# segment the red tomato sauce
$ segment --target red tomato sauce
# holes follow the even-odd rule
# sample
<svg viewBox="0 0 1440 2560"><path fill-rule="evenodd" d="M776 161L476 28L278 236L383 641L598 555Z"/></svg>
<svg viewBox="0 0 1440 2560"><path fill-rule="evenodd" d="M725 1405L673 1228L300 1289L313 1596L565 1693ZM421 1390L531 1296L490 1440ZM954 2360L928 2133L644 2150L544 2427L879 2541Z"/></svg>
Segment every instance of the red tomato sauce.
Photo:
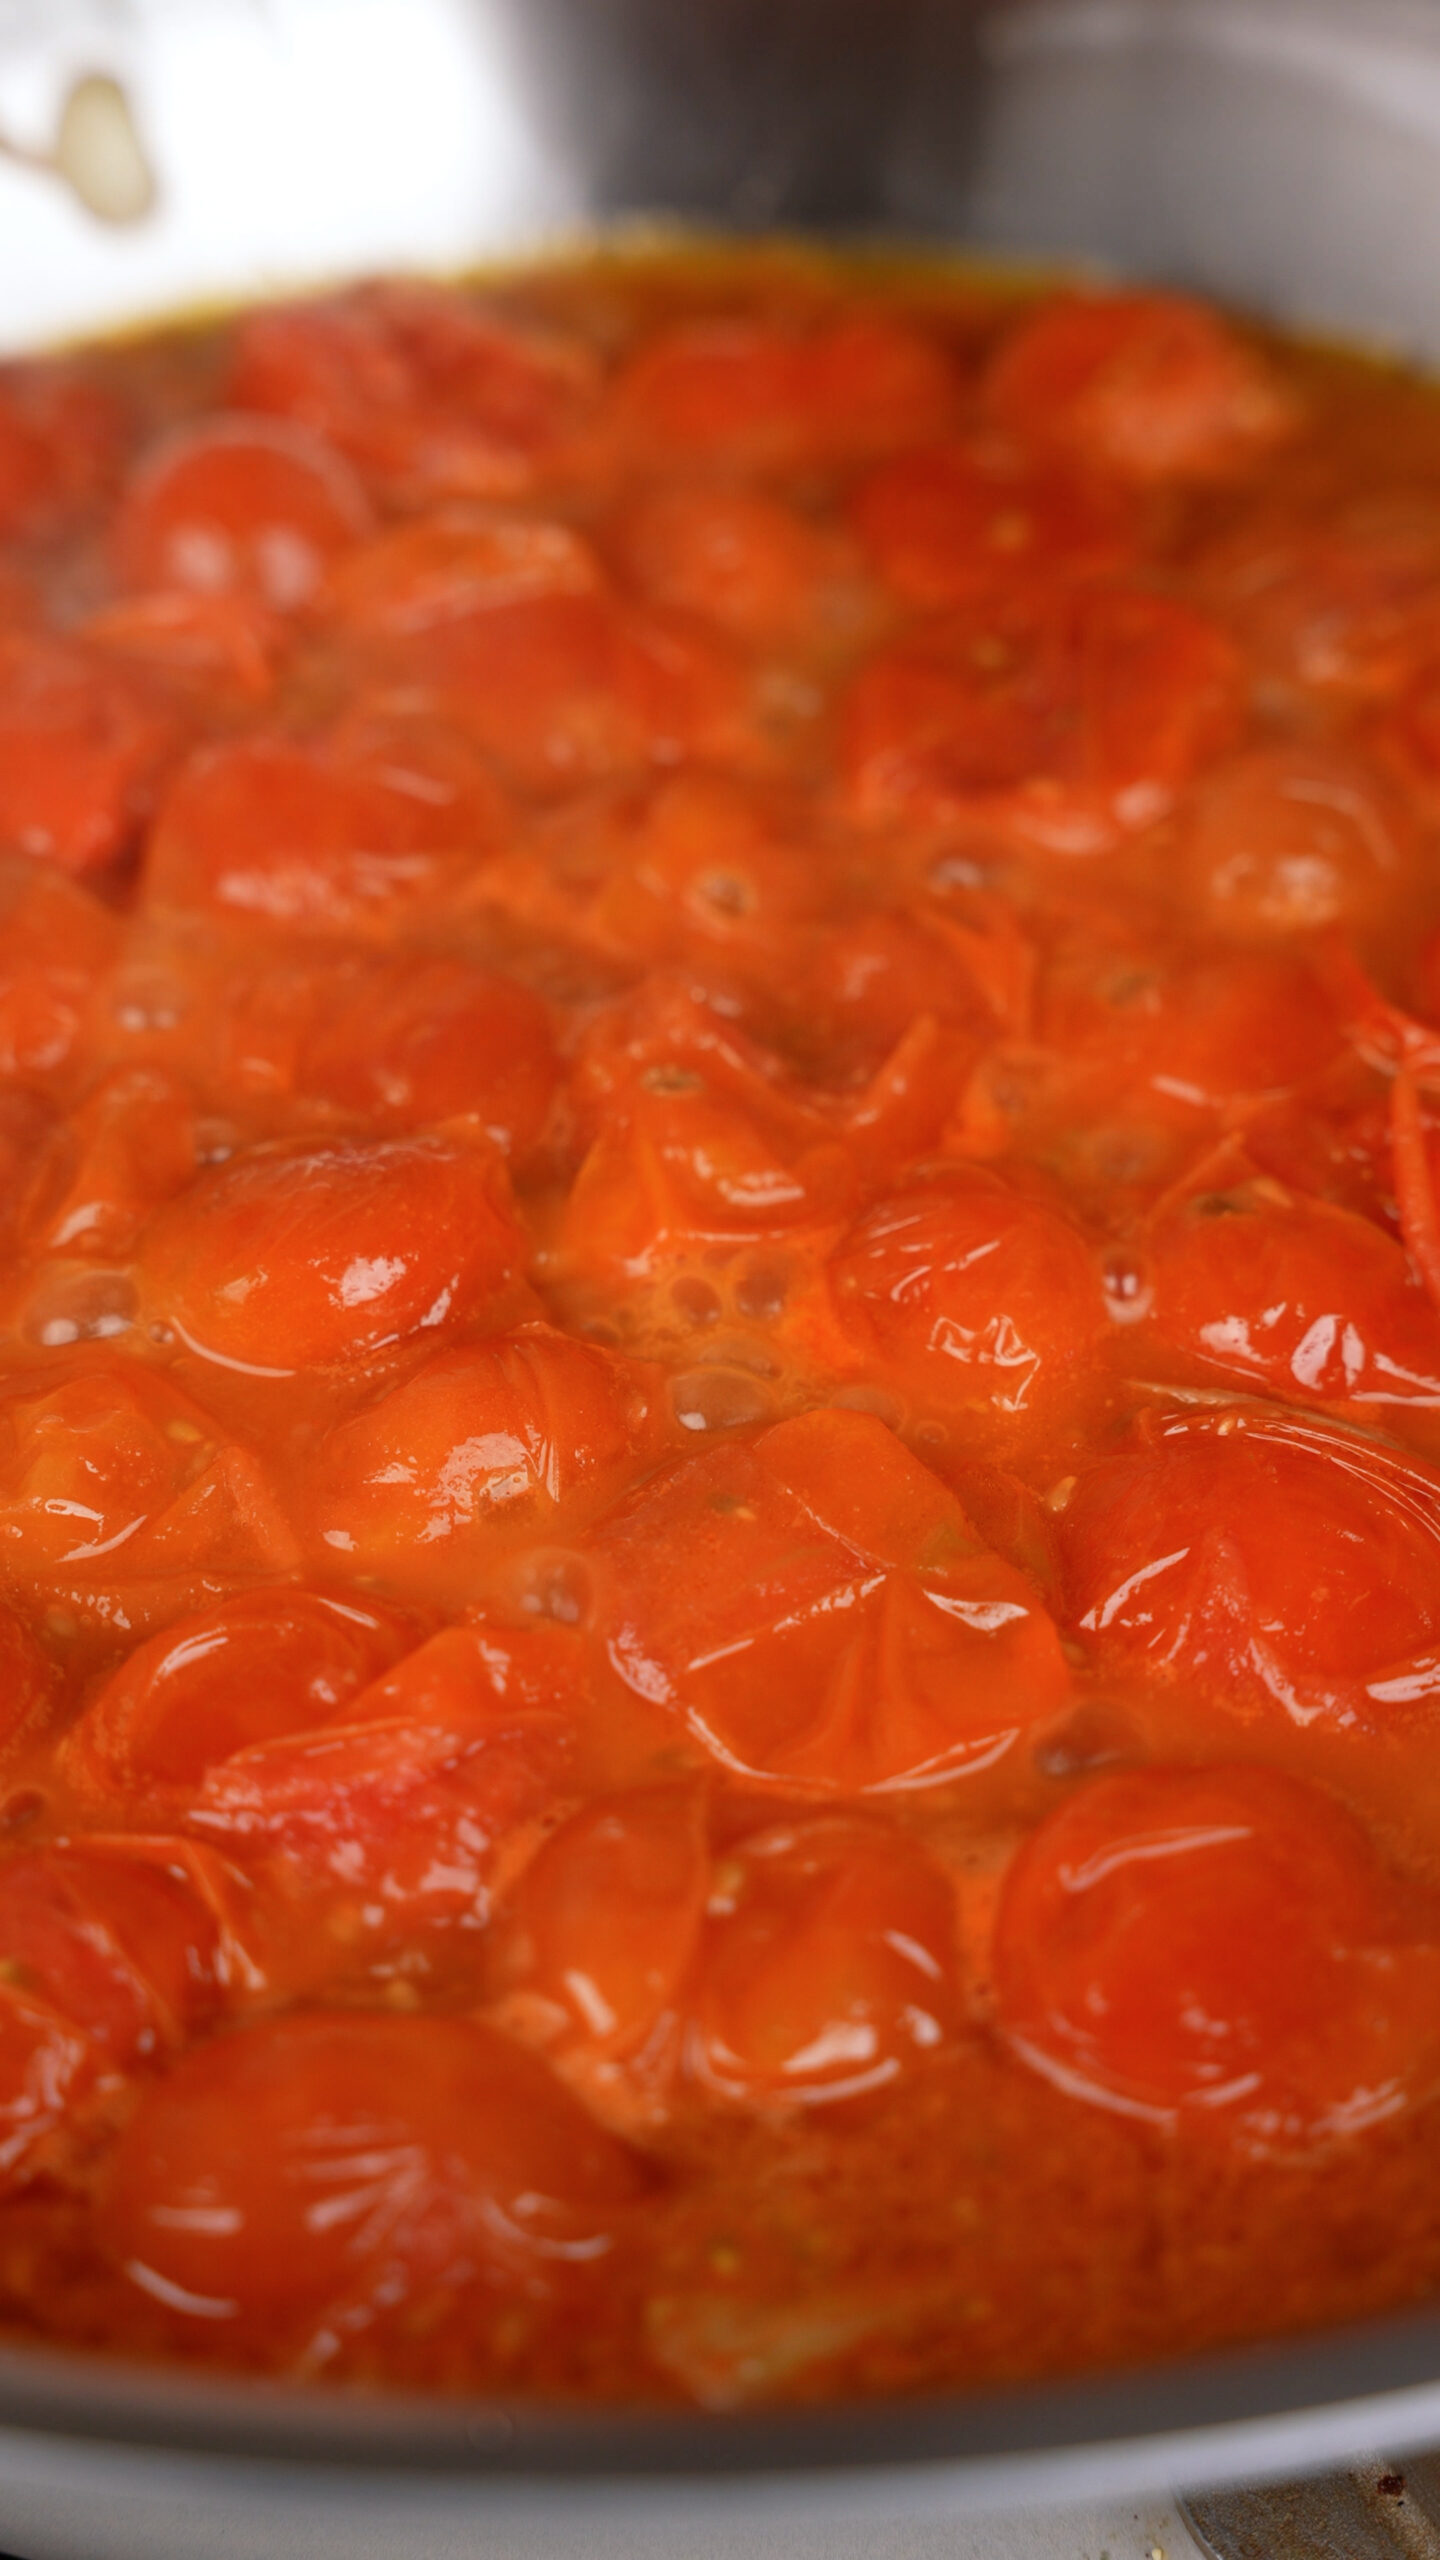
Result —
<svg viewBox="0 0 1440 2560"><path fill-rule="evenodd" d="M1440 407L1425 382L1155 292L1099 295L765 252L593 260L467 288L387 283L0 372L0 2322L7 2334L253 2371L598 2403L816 2403L1131 2362L1427 2300L1440 2275Z"/></svg>

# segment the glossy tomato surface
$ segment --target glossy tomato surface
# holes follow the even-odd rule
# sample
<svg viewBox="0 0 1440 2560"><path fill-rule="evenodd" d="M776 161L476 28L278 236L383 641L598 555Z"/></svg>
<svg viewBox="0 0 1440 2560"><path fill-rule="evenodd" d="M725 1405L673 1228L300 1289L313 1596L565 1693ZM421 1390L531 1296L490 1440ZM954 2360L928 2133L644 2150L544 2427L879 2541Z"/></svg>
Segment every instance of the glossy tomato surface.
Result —
<svg viewBox="0 0 1440 2560"><path fill-rule="evenodd" d="M469 285L387 280L0 371L0 2334L290 2378L574 2405L806 2406L1135 2363L1423 2302L1440 2286L1440 408L1404 371L1278 339L1184 295L1017 282L755 246L594 256Z"/></svg>

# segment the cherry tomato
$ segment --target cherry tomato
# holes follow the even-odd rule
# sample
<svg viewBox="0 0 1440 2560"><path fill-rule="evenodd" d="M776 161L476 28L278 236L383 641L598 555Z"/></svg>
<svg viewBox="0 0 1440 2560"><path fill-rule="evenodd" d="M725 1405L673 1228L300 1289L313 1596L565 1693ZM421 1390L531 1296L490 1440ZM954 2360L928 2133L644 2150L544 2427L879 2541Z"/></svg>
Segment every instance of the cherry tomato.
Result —
<svg viewBox="0 0 1440 2560"><path fill-rule="evenodd" d="M370 511L359 481L342 458L303 428L264 418L211 416L199 425L183 427L144 461L130 483L113 524L112 551L121 578L134 589L185 589L204 596L239 595L278 612L294 611L312 600L331 562L356 544L370 529Z"/></svg>
<svg viewBox="0 0 1440 2560"><path fill-rule="evenodd" d="M637 456L747 470L782 469L803 460L850 458L910 445L945 429L957 405L958 381L942 348L909 324L861 309L810 331L741 320L687 322L652 336L618 379L613 405L624 439Z"/></svg>
<svg viewBox="0 0 1440 2560"><path fill-rule="evenodd" d="M0 843L80 874L104 866L131 848L154 797L157 783L175 743L174 725L165 706L129 673L100 655L67 642L0 633Z"/></svg>
<svg viewBox="0 0 1440 2560"><path fill-rule="evenodd" d="M762 647L844 640L862 624L865 612L859 565L843 540L766 493L700 484L657 489L634 500L618 531L621 552L643 594L663 611L694 615L739 641Z"/></svg>
<svg viewBox="0 0 1440 2560"><path fill-rule="evenodd" d="M842 708L841 758L850 806L861 821L983 819L1046 851L1073 854L1102 853L1164 816L1202 761L1228 742L1238 717L1239 659L1220 627L1181 603L1136 587L1042 588L1033 579L961 608L873 657L851 684Z"/></svg>
<svg viewBox="0 0 1440 2560"><path fill-rule="evenodd" d="M309 1506L320 1553L344 1569L455 1600L475 1593L500 1530L549 1535L558 1519L592 1511L642 1461L648 1416L641 1385L603 1351L537 1325L480 1347L443 1353L360 1414L335 1426L320 1452L311 1478Z"/></svg>
<svg viewBox="0 0 1440 2560"><path fill-rule="evenodd" d="M661 2112L673 2073L684 1986L699 1941L711 1882L703 1789L683 1781L602 1797L577 1813L545 1842L523 1874L495 1926L490 1953L491 2013L509 2032L540 2049L604 2120L621 2127Z"/></svg>
<svg viewBox="0 0 1440 2560"><path fill-rule="evenodd" d="M1006 334L989 368L985 384L988 407L999 423L1040 450L1060 451L1133 483L1232 481L1257 467L1298 425L1299 409L1269 364L1212 311L1175 295L1057 296Z"/></svg>
<svg viewBox="0 0 1440 2560"><path fill-rule="evenodd" d="M833 2102L881 2089L954 2036L960 2025L952 1888L920 1846L878 1822L840 1814L781 1826L742 1841L717 1868L686 2046L691 2069L706 2087L753 2104Z"/></svg>
<svg viewBox="0 0 1440 2560"><path fill-rule="evenodd" d="M0 1754L8 1753L28 1738L44 1717L56 1690L56 1669L27 1625L9 1608L0 1608Z"/></svg>
<svg viewBox="0 0 1440 2560"><path fill-rule="evenodd" d="M0 1393L0 1579L100 1619L118 1632L141 1634L239 1581L291 1572L298 1560L292 1533L259 1463L183 1393L138 1363L87 1349L58 1366L23 1374Z"/></svg>
<svg viewBox="0 0 1440 2560"><path fill-rule="evenodd" d="M145 898L155 908L300 931L388 934L441 902L494 845L501 820L498 794L482 763L451 733L439 728L385 736L371 726L353 737L303 743L264 735L215 744L198 751L182 768L165 797L148 843Z"/></svg>
<svg viewBox="0 0 1440 2560"><path fill-rule="evenodd" d="M603 594L559 593L497 606L433 631L416 655L446 708L516 788L546 797L611 779L637 778L695 752L728 762L744 744L743 693L736 671L695 631L626 609Z"/></svg>
<svg viewBox="0 0 1440 2560"><path fill-rule="evenodd" d="M344 558L332 572L322 604L326 620L354 638L382 641L421 632L507 605L555 595L591 593L601 585L600 564L585 539L564 524L445 508L385 531Z"/></svg>
<svg viewBox="0 0 1440 2560"><path fill-rule="evenodd" d="M1204 1193L1173 1210L1152 1233L1147 1260L1152 1298L1141 1354L1154 1373L1197 1379L1223 1378L1267 1392L1398 1419L1406 1410L1418 1416L1440 1405L1440 1321L1401 1247L1368 1219L1321 1201L1305 1200L1264 1179L1217 1194Z"/></svg>
<svg viewBox="0 0 1440 2560"><path fill-rule="evenodd" d="M251 1150L206 1172L149 1223L138 1258L145 1298L189 1350L228 1367L273 1377L328 1363L363 1360L396 1343L496 1323L517 1312L527 1248L511 1204L502 1158L485 1141L419 1137L390 1140L287 1141Z"/></svg>
<svg viewBox="0 0 1440 2560"><path fill-rule="evenodd" d="M114 2155L100 2222L108 2252L138 2286L186 2322L230 2323L301 2339L416 2315L477 2279L534 2291L608 2252L618 2222L647 2184L632 2155L592 2123L542 2064L487 2027L453 2018L391 2018L320 2012L265 2022L200 2047L144 2096Z"/></svg>
<svg viewBox="0 0 1440 2560"><path fill-rule="evenodd" d="M114 469L124 433L124 417L117 403L99 386L57 365L7 366L0 375L0 534L7 538L50 533L90 507L102 495Z"/></svg>
<svg viewBox="0 0 1440 2560"><path fill-rule="evenodd" d="M99 2055L81 2031L66 2022L44 2003L0 1981L0 2182L15 2185L33 2168L44 2166L46 2152L60 2135L68 2113L91 2093L97 2073Z"/></svg>
<svg viewBox="0 0 1440 2560"><path fill-rule="evenodd" d="M861 1217L831 1259L836 1304L862 1350L925 1411L941 1415L959 1442L977 1449L1016 1447L1062 1428L1095 1398L1098 1359L1108 1331L1098 1261L1080 1234L1059 1211L1017 1192L986 1172L968 1170L897 1192Z"/></svg>
<svg viewBox="0 0 1440 2560"><path fill-rule="evenodd" d="M1302 1729L1314 1722L1404 1734L1408 1714L1440 1685L1430 1658L1440 1624L1440 1508L1427 1480L1384 1451L1307 1425L1236 1414L1171 1420L1153 1445L1085 1469L1058 1523L1072 1620L1106 1653L1131 1656L1249 1706L1268 1700Z"/></svg>
<svg viewBox="0 0 1440 2560"><path fill-rule="evenodd" d="M295 419L342 451L381 494L407 505L440 499L510 497L533 485L585 422L596 388L594 359L577 339L510 320L457 290L408 281L372 285L308 305L248 313L236 327L228 393L234 405Z"/></svg>
<svg viewBox="0 0 1440 2560"><path fill-rule="evenodd" d="M1440 1949L1403 1936L1384 1877L1360 1828L1321 1791L1255 1768L1141 1771L1094 1780L1054 1813L1021 1851L1007 1879L997 1922L996 1973L1002 2028L1022 2057L1076 2097L1203 2136L1264 2150L1350 2135L1426 2091L1440 2062L1433 2016Z"/></svg>
<svg viewBox="0 0 1440 2560"><path fill-rule="evenodd" d="M120 2068L179 2047L213 2013L219 2002L218 1935L214 1918L187 1875L187 1844L82 1841L16 1856L0 1866L0 1957L8 1980L86 2036L107 2065Z"/></svg>
<svg viewBox="0 0 1440 2560"><path fill-rule="evenodd" d="M1038 470L1004 443L969 440L909 453L876 469L851 500L850 519L878 576L903 603L927 612L957 606L1039 568L1046 575L1088 576L1125 567L1132 545L1126 520L1110 492L1079 477Z"/></svg>
<svg viewBox="0 0 1440 2560"><path fill-rule="evenodd" d="M1290 745L1257 749L1207 774L1187 814L1180 854L1184 894L1203 927L1242 942L1276 941L1335 926L1362 933L1394 917L1414 883L1418 850L1411 820L1381 775L1354 756Z"/></svg>
<svg viewBox="0 0 1440 2560"><path fill-rule="evenodd" d="M114 1259L126 1256L150 1212L193 1179L197 1163L195 1117L191 1096L173 1077L154 1067L121 1068L103 1079L37 1159L25 1223L32 1250L90 1258Z"/></svg>
<svg viewBox="0 0 1440 2560"><path fill-rule="evenodd" d="M345 972L332 964L324 971L324 994L309 1025L302 1028L293 1073L299 1090L353 1112L378 1129L406 1129L472 1113L510 1157L525 1157L542 1137L559 1073L546 1007L512 978L453 959L378 959Z"/></svg>
<svg viewBox="0 0 1440 2560"><path fill-rule="evenodd" d="M783 984L801 931L822 913L825 882L822 864L787 820L789 813L732 781L689 772L660 786L591 906L588 929L597 942L628 962L722 961L741 975Z"/></svg>
<svg viewBox="0 0 1440 2560"><path fill-rule="evenodd" d="M187 716L224 723L247 717L272 694L284 645L284 627L271 612L240 594L211 595L170 589L127 597L88 617L79 633L90 649L104 653L151 685L168 693Z"/></svg>
<svg viewBox="0 0 1440 2560"><path fill-rule="evenodd" d="M396 1661L414 1632L394 1611L296 1589L250 1590L180 1620L130 1654L90 1702L62 1745L65 1777L87 1801L121 1818L128 1806L178 1806L189 1800L210 1767L252 1744L342 1719L353 1700Z"/></svg>
<svg viewBox="0 0 1440 2560"><path fill-rule="evenodd" d="M986 1768L1005 1756L1022 1728L1064 1696L1069 1679L1054 1630L1029 1583L982 1545L953 1496L874 1417L832 1408L778 1424L751 1443L724 1445L641 1487L591 1542L597 1587L596 1626L614 1669L638 1694L674 1711L708 1753L735 1771L825 1793L924 1787Z"/></svg>
<svg viewBox="0 0 1440 2560"><path fill-rule="evenodd" d="M1258 677L1271 694L1344 706L1392 700L1440 649L1440 512L1432 488L1374 488L1317 516L1285 517L1269 505L1215 546L1204 581L1215 608L1239 634Z"/></svg>

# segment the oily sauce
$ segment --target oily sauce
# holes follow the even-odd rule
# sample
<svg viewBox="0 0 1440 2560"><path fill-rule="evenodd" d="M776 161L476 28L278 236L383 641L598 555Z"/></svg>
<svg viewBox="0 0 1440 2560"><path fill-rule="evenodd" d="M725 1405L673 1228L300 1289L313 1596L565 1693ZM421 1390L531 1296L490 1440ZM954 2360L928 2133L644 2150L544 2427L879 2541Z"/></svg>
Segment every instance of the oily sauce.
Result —
<svg viewBox="0 0 1440 2560"><path fill-rule="evenodd" d="M838 264L779 250L593 259L465 289L396 282L6 369L0 410L0 2315L11 2333L258 2370L595 2400L741 2404L921 2390L1169 2353L1428 2298L1440 2260L1440 405L1401 371L1264 337L1191 301Z"/></svg>

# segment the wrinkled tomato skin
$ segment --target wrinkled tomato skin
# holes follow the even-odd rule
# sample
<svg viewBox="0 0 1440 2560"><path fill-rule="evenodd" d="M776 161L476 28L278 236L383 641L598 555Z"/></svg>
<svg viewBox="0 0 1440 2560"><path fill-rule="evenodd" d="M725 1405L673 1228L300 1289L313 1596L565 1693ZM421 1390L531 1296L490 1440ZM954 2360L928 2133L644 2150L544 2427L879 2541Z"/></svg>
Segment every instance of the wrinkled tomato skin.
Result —
<svg viewBox="0 0 1440 2560"><path fill-rule="evenodd" d="M1211 2141L1240 2140L1259 2150L1296 2150L1396 2107L1414 2084L1429 2085L1438 2062L1432 2008L1439 1955L1424 1912L1392 1911L1386 1881L1360 1828L1321 1792L1257 1769L1151 1770L1096 1780L1071 1798L1026 1844L1007 1879L997 1925L996 1969L1001 2025L1022 2058L1078 2098Z"/></svg>
<svg viewBox="0 0 1440 2560"><path fill-rule="evenodd" d="M295 610L313 598L330 563L368 531L369 513L363 492L340 458L302 430L244 417L217 420L181 432L141 465L120 503L113 536L114 557L125 584L144 590L182 589L204 595L237 596L277 611Z"/></svg>
<svg viewBox="0 0 1440 2560"><path fill-rule="evenodd" d="M100 2219L113 2260L183 2325L209 2321L260 2334L278 2328L298 2346L328 2321L343 2329L468 2284L550 2289L607 2247L646 2183L632 2155L591 2123L543 2065L485 2027L454 2019L404 2020L320 2012L263 2023L200 2047L145 2097L118 2145Z"/></svg>

